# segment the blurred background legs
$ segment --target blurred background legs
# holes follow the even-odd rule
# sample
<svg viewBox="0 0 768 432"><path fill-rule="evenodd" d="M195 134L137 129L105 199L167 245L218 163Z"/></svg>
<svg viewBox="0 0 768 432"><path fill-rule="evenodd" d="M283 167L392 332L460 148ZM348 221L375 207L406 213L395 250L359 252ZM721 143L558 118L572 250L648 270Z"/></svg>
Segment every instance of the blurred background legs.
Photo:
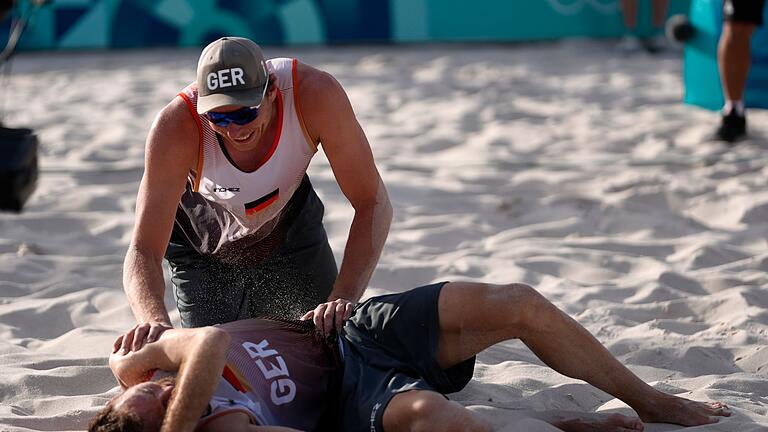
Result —
<svg viewBox="0 0 768 432"><path fill-rule="evenodd" d="M668 47L663 32L658 32L664 28L669 6L669 0L652 0L651 11L653 29L651 33L646 35L642 35L638 33L639 10L640 2L637 0L622 0L621 3L623 22L627 32L619 44L619 48L624 54L629 54L643 50L653 54L662 51Z"/></svg>
<svg viewBox="0 0 768 432"><path fill-rule="evenodd" d="M726 21L724 24L718 47L718 64L725 103L722 110L721 123L715 133L715 138L727 142L735 142L746 137L746 119L744 105L744 93L751 62L751 37L757 25L751 23Z"/></svg>

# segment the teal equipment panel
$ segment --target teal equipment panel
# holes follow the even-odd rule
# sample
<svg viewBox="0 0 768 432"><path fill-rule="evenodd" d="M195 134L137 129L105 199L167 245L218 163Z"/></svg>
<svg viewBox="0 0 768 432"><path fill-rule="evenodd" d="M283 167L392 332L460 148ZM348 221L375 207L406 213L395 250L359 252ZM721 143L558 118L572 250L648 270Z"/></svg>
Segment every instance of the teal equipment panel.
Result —
<svg viewBox="0 0 768 432"><path fill-rule="evenodd" d="M620 0L260 0L56 0L40 8L31 18L19 45L20 50L46 49L131 48L158 46L201 46L223 35L249 37L262 44L416 43L422 42L485 41L524 41L573 37L619 37L625 33L621 17ZM640 0L638 34L647 35L655 31L650 24L650 0ZM670 15L688 10L690 0L670 0ZM16 16L29 9L32 0L17 0ZM0 23L0 44L8 30L10 19Z"/></svg>

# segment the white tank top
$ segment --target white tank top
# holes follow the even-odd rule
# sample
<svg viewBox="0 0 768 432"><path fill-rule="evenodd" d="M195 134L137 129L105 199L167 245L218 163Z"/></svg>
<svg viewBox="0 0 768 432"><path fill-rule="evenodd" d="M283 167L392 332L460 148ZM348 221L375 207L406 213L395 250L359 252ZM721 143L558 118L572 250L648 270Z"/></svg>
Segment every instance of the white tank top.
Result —
<svg viewBox="0 0 768 432"><path fill-rule="evenodd" d="M189 174L187 189L181 199L180 206L187 216L197 239L189 239L199 252L215 254L227 245L248 237L248 243L256 243L270 234L280 221L287 204L301 184L309 164L318 147L309 137L300 112L298 95L296 91L298 80L296 59L277 58L266 61L268 72L276 74L277 98L277 128L274 141L266 155L254 171L246 172L237 168L231 160L220 137L210 126L205 116L196 114L197 94L196 84L192 83L179 93L196 120L200 138L197 168Z"/></svg>

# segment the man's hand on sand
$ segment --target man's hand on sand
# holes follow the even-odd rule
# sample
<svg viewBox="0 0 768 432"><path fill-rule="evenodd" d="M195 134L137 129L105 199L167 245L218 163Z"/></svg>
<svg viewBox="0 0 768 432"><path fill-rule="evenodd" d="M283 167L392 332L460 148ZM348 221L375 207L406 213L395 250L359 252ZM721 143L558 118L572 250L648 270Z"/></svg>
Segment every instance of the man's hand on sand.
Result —
<svg viewBox="0 0 768 432"><path fill-rule="evenodd" d="M123 335L119 336L114 343L113 348L113 354L119 351L123 354L133 351L137 351L142 348L145 344L153 342L159 339L160 335L167 330L173 328L170 324L162 322L149 322L145 323L140 323Z"/></svg>
<svg viewBox="0 0 768 432"><path fill-rule="evenodd" d="M328 302L319 304L315 309L308 312L300 319L305 320L313 319L316 329L326 336L329 334L331 330L335 328L339 333L343 327L344 323L352 314L355 304L347 299L339 298Z"/></svg>

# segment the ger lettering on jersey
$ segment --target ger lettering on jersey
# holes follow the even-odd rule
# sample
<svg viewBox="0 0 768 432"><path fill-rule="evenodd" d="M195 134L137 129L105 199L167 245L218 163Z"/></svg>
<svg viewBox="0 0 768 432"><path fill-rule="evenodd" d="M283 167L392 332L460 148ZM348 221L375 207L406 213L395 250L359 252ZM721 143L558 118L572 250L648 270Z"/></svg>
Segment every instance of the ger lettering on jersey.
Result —
<svg viewBox="0 0 768 432"><path fill-rule="evenodd" d="M236 411L246 413L254 425L279 425L308 431L323 430L335 421L335 401L327 396L338 389L340 373L337 348L318 335L310 323L262 319L253 319L228 323L220 325L231 337L227 360L216 390L198 424L198 428L216 418ZM156 370L150 379L156 380L172 374Z"/></svg>

